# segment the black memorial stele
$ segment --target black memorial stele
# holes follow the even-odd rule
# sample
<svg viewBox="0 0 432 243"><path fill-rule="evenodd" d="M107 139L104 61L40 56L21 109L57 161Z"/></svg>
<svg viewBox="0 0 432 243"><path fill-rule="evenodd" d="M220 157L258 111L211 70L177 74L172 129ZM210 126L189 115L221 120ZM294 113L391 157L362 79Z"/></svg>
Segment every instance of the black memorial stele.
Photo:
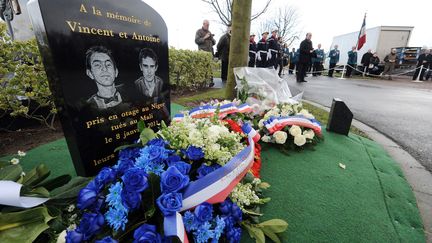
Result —
<svg viewBox="0 0 432 243"><path fill-rule="evenodd" d="M168 63L168 40L166 24L158 13L140 0L89 0L85 1L67 0L31 0L28 5L29 12L46 71L70 152L78 175L90 176L95 174L103 167L115 164L118 159L114 149L119 146L132 143L139 138L137 122L143 119L147 126L157 129L162 121L169 122L170 112L170 99Z"/></svg>
<svg viewBox="0 0 432 243"><path fill-rule="evenodd" d="M353 113L350 110L342 100L337 98L333 99L328 121L327 130L330 131L340 134L344 135L348 135L353 117Z"/></svg>

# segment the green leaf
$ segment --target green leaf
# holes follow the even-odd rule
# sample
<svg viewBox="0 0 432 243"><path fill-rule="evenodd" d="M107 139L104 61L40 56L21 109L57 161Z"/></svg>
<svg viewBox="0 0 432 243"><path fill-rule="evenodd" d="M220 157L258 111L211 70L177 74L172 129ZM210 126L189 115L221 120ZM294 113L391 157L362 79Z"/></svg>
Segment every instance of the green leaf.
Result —
<svg viewBox="0 0 432 243"><path fill-rule="evenodd" d="M156 135L153 130L149 128L145 128L140 134L140 138L142 145L146 145L148 141L149 141L155 138L156 136Z"/></svg>
<svg viewBox="0 0 432 243"><path fill-rule="evenodd" d="M24 176L22 184L28 186L32 186L37 184L41 182L49 176L50 172L48 168L43 164L41 164L34 168Z"/></svg>
<svg viewBox="0 0 432 243"><path fill-rule="evenodd" d="M270 184L266 182L262 182L259 184L259 188L264 189L268 189L270 186Z"/></svg>
<svg viewBox="0 0 432 243"><path fill-rule="evenodd" d="M78 197L77 196L80 190L84 187L90 182L91 178L79 177L75 177L67 184L52 191L51 194L51 199L65 199Z"/></svg>
<svg viewBox="0 0 432 243"><path fill-rule="evenodd" d="M139 122L137 124L138 130L140 133L146 128L145 123L143 120L139 120Z"/></svg>
<svg viewBox="0 0 432 243"><path fill-rule="evenodd" d="M13 213L0 214L0 242L18 242L23 243L32 242L44 231L49 228L47 222L53 218L49 215L46 207L38 207L35 208Z"/></svg>
<svg viewBox="0 0 432 243"><path fill-rule="evenodd" d="M255 239L256 241L256 243L265 243L265 236L263 231L259 228L254 225L243 223L242 222L242 226L243 226L247 229L250 236L250 237Z"/></svg>
<svg viewBox="0 0 432 243"><path fill-rule="evenodd" d="M244 212L250 215L257 216L263 216L263 214L251 211L244 209L243 208L243 212Z"/></svg>
<svg viewBox="0 0 432 243"><path fill-rule="evenodd" d="M281 242L278 236L274 232L267 228L262 228L262 230L266 236L270 238L273 242L278 243L280 243Z"/></svg>
<svg viewBox="0 0 432 243"><path fill-rule="evenodd" d="M50 194L48 190L47 190L43 187L31 188L27 186L23 186L21 190L21 196L34 197L43 197L47 198L50 197Z"/></svg>
<svg viewBox="0 0 432 243"><path fill-rule="evenodd" d="M284 232L287 228L288 227L288 223L281 219L272 219L267 221L266 221L259 224L258 226L269 229L270 230L273 232L278 233Z"/></svg>
<svg viewBox="0 0 432 243"><path fill-rule="evenodd" d="M142 144L137 143L135 144L129 144L120 146L116 148L115 148L114 152L118 152L119 151L127 148L142 147Z"/></svg>
<svg viewBox="0 0 432 243"><path fill-rule="evenodd" d="M16 181L20 178L22 171L23 171L21 166L19 165L8 165L8 166L1 168L0 169L0 180L9 180Z"/></svg>
<svg viewBox="0 0 432 243"><path fill-rule="evenodd" d="M38 184L36 187L43 187L47 189L49 191L51 191L66 184L70 181L72 177L69 175L62 175L57 177L46 181Z"/></svg>

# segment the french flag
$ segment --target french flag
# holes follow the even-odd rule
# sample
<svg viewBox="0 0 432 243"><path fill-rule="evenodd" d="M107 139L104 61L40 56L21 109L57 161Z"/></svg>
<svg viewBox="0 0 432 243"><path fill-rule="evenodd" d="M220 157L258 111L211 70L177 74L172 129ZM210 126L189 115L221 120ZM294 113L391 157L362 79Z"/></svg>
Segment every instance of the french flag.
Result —
<svg viewBox="0 0 432 243"><path fill-rule="evenodd" d="M366 13L364 17L363 23L360 30L357 44L357 50L360 50L362 47L366 42L366 22L365 24L366 18Z"/></svg>

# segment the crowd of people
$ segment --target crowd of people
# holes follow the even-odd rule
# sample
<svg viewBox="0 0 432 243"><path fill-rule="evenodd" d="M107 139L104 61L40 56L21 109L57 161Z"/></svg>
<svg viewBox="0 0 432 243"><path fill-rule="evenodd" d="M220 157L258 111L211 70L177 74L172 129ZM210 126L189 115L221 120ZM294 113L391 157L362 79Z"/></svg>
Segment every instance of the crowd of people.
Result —
<svg viewBox="0 0 432 243"><path fill-rule="evenodd" d="M270 68L278 70L279 76L283 75L284 66L288 66L288 74L296 74L296 82L308 82L304 79L307 72L311 72L313 76L317 76L322 75L324 61L327 57L329 61L328 77L333 77L334 71L339 61L341 54L337 44L326 54L319 43L314 50L312 43L312 33L307 33L305 38L301 43L297 50L294 48L290 51L286 44L278 34L278 30L274 30L270 33L266 31L261 34L261 38L256 43L256 35L251 33L249 41L249 50L248 67ZM346 77L350 79L357 70L363 72L367 75L379 75L384 76L391 80L393 72L398 61L398 56L394 48L384 57L384 71L378 67L381 61L376 52L369 49L362 57L360 63L364 70L358 70L357 61L358 59L357 46L352 46L352 48L347 54L348 59L346 65ZM195 40L199 50L208 51L220 59L222 63L221 72L221 78L224 83L227 79L228 62L231 31L231 26L228 26L227 31L219 40L216 53L213 53L213 46L217 44L214 36L209 30L209 24L208 20L204 20L203 25L196 33ZM428 80L432 75L432 50L424 50L418 58L417 68L412 79Z"/></svg>

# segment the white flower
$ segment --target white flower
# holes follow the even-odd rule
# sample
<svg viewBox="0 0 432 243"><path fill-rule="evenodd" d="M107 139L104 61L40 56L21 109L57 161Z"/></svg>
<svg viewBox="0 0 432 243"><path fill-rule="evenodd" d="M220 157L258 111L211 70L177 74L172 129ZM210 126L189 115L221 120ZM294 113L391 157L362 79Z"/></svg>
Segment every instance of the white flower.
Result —
<svg viewBox="0 0 432 243"><path fill-rule="evenodd" d="M56 242L59 243L65 243L66 241L66 237L67 231L65 230L63 230L59 235Z"/></svg>
<svg viewBox="0 0 432 243"><path fill-rule="evenodd" d="M14 165L18 164L20 161L19 159L15 158L14 158L10 160L10 163Z"/></svg>
<svg viewBox="0 0 432 243"><path fill-rule="evenodd" d="M73 212L75 210L75 206L76 205L72 204L68 206L67 211L69 212Z"/></svg>
<svg viewBox="0 0 432 243"><path fill-rule="evenodd" d="M78 215L76 214L72 214L74 215L71 215L69 219L71 223L72 222L73 222L77 219Z"/></svg>
<svg viewBox="0 0 432 243"><path fill-rule="evenodd" d="M266 135L265 135L260 139L264 142L267 143L271 142L271 137Z"/></svg>
<svg viewBox="0 0 432 243"><path fill-rule="evenodd" d="M301 128L298 126L294 125L289 129L289 133L293 136L295 137L302 134Z"/></svg>
<svg viewBox="0 0 432 243"><path fill-rule="evenodd" d="M76 229L77 228L76 224L72 224L68 226L70 227L67 228L67 230L72 231Z"/></svg>
<svg viewBox="0 0 432 243"><path fill-rule="evenodd" d="M18 156L22 157L26 156L26 153L23 151L18 150Z"/></svg>
<svg viewBox="0 0 432 243"><path fill-rule="evenodd" d="M307 130L303 132L303 135L308 139L313 139L315 135L316 134L312 131L314 130Z"/></svg>
<svg viewBox="0 0 432 243"><path fill-rule="evenodd" d="M25 172L21 172L21 177L27 176L26 175L26 173Z"/></svg>
<svg viewBox="0 0 432 243"><path fill-rule="evenodd" d="M310 114L308 110L304 109L302 109L299 113L305 117L305 118L310 119L315 119L315 118L311 113Z"/></svg>
<svg viewBox="0 0 432 243"><path fill-rule="evenodd" d="M294 139L294 143L298 146L303 146L306 142L306 137L303 135L297 135L299 136L295 136Z"/></svg>
<svg viewBox="0 0 432 243"><path fill-rule="evenodd" d="M286 142L287 138L287 133L283 131L276 131L273 135L274 139L275 137L275 142L279 144L284 144Z"/></svg>
<svg viewBox="0 0 432 243"><path fill-rule="evenodd" d="M263 128L264 126L264 119L260 119L262 120L259 120L258 125L259 128Z"/></svg>

